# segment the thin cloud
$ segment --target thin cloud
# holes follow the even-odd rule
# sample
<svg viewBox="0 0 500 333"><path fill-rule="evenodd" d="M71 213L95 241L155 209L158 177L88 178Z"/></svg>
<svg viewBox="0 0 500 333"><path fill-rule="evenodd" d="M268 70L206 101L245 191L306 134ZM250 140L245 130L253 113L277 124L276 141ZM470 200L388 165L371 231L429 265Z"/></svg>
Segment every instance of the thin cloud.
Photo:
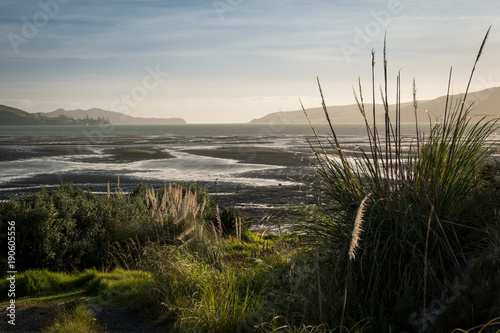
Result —
<svg viewBox="0 0 500 333"><path fill-rule="evenodd" d="M58 101L65 105L77 105L88 108L98 105L108 105L119 95L140 80L146 67L159 65L171 74L163 87L149 96L141 105L141 110L152 116L169 112L184 115L186 119L200 119L195 107L176 101L194 99L197 107L203 105L214 112L210 120L226 121L228 114L243 121L279 109L285 96L296 94L312 96L317 93L314 78L319 75L325 85L328 99L341 104L352 102L352 87L358 76L369 77L371 48L377 50L377 67L380 63L383 38L387 30L391 74L401 68L406 79L416 76L422 95L428 97L442 95L435 87L452 65L460 75L460 67L467 71L485 30L492 23L494 27L478 70L500 78L500 70L496 63L500 49L500 33L495 33L495 26L500 26L500 9L494 1L486 0L474 2L459 0L437 2L433 0L415 1L401 0L401 12L391 14L390 21L381 24L375 16L387 10L389 2L369 0L362 1L300 0L266 1L262 0L222 1L230 6L225 12L218 11L213 1L112 0L108 1L70 0L66 6L61 4L57 14L24 43L20 44L18 54L14 51L7 34L15 33L22 37L23 16L29 20L41 9L37 1L3 0L0 5L0 98L4 100L28 100L44 109L55 104L42 101ZM342 43L356 47L355 52L347 59L341 48ZM245 115L231 113L239 102L248 106ZM370 31L378 21L377 33Z"/></svg>

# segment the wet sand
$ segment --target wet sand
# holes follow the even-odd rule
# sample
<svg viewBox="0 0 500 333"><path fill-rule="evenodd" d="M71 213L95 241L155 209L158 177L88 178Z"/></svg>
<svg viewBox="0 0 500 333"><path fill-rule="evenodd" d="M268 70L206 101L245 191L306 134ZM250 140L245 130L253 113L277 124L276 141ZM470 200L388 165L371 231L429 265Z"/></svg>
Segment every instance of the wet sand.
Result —
<svg viewBox="0 0 500 333"><path fill-rule="evenodd" d="M243 163L247 163L284 166L307 166L310 162L301 155L303 154L273 149L266 149L250 147L226 147L222 148L209 150L210 149L183 150L185 152L196 155L211 157L237 160Z"/></svg>
<svg viewBox="0 0 500 333"><path fill-rule="evenodd" d="M107 154L111 154L116 160L125 161L132 161L150 159L160 159L173 158L173 156L167 152L159 150L150 149L144 148L134 148L127 147L123 148L119 148L104 150L103 152Z"/></svg>
<svg viewBox="0 0 500 333"><path fill-rule="evenodd" d="M25 159L39 157L43 157L60 156L80 154L89 154L93 152L89 148L61 145L53 145L49 146L41 145L25 146L24 149L17 149L6 146L0 145L0 161L12 161L21 159Z"/></svg>
<svg viewBox="0 0 500 333"><path fill-rule="evenodd" d="M181 151L194 155L235 160L241 163L276 165L282 167L261 171L251 171L241 174L242 177L279 180L276 186L256 186L242 185L240 191L236 197L237 184L218 181L215 186L216 179L210 182L195 182L206 188L221 206L230 206L241 210L242 214L249 220L254 221L257 225L259 221L268 226L267 221L279 221L288 219L280 210L295 203L311 201L310 192L311 179L305 177L313 173L308 161L296 153L282 150L246 147L226 147L218 149L187 149ZM63 183L73 183L74 185L98 194L106 194L108 181L112 191L118 188L118 174L110 174L103 170L92 171L45 173L30 177L17 179L7 183L0 184L0 199L4 200L40 190L42 187L53 188ZM119 148L103 149L104 156L92 154L90 149L78 150L78 158L84 159L86 163L118 162L122 163L155 159L171 159L176 157L160 149L127 145ZM16 154L4 147L0 152L13 159L22 159L30 157L45 157L76 154L75 147L53 146L41 146ZM157 188L173 181L169 180L144 180L120 174L120 189L126 192L133 191L141 181Z"/></svg>

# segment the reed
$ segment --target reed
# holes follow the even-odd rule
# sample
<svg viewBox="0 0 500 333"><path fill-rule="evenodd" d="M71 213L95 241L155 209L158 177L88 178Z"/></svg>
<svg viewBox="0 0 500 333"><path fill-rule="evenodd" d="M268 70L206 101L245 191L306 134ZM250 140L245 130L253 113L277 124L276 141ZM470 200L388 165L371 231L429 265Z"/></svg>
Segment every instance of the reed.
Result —
<svg viewBox="0 0 500 333"><path fill-rule="evenodd" d="M447 103L446 115L441 123L431 124L429 136L424 139L419 129L415 83L413 89L416 130L413 141L405 148L401 127L401 73L397 74L395 111L389 109L387 47L384 39L383 64L383 84L380 91L384 124L376 124L375 117L375 53L372 51L372 77L373 119L369 118L365 108L361 83L355 95L359 110L364 120L369 144L367 150L360 148L353 158L347 157L336 133L334 122L328 112L319 80L318 84L324 112L331 131L331 137L325 140L316 135L310 145L316 157L316 170L320 180L317 186L319 198L313 220L302 224L304 232L317 240L326 260L322 264L330 267L333 281L340 287L346 282L356 293L351 303L364 305L361 315L365 317L376 316L381 326L384 319L398 321L397 317L405 317L406 306L419 306L427 296L438 293L444 286L442 282L463 274L466 252L475 249L488 236L487 225L491 222L484 218L486 211L491 211L481 172L495 147L487 143L488 137L498 129L498 119L482 118L473 123L470 116L471 107L466 107L467 90L463 97L459 98L455 108L451 108L452 102ZM356 243L353 232L360 205L370 193L372 199L366 202L363 227L363 239ZM472 71L472 75L488 37L488 32L482 42ZM359 243L358 260L353 262L353 250ZM424 287L421 269L426 265L426 282ZM352 269L352 279L344 279ZM432 212L433 224L427 222ZM453 101L453 96L448 96L449 101Z"/></svg>

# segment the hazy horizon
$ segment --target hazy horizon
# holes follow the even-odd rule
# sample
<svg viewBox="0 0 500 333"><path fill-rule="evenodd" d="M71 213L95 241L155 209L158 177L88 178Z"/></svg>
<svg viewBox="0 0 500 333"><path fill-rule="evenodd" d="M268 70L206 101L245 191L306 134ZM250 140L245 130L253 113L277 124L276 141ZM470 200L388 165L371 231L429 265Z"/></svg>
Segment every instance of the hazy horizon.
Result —
<svg viewBox="0 0 500 333"><path fill-rule="evenodd" d="M371 49L376 53L377 83L382 79L382 53L384 32L387 32L390 89L394 89L396 73L401 69L402 77L403 102L411 99L411 81L416 78L418 100L428 100L445 95L449 70L453 66L452 89L457 94L465 90L470 70L486 30L493 24L490 36L471 85L471 91L500 86L500 67L496 64L500 51L500 6L494 1L469 2L457 0L413 2L409 0L367 1L286 0L274 2L239 0L197 1L143 1L117 0L100 3L78 0L43 0L22 2L7 0L0 3L0 103L32 112L50 112L60 108L68 110L97 108L126 113L134 117L183 118L189 123L243 123L273 112L299 110L299 96L307 109L321 106L315 76L320 78L328 105L349 105L355 103L352 90L360 76L367 95L370 88Z"/></svg>

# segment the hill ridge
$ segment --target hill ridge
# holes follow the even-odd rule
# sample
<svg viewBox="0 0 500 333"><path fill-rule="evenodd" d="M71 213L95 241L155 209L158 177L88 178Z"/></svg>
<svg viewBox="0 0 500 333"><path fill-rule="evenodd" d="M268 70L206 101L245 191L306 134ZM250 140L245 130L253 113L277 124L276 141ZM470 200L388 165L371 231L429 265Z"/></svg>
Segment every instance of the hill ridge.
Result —
<svg viewBox="0 0 500 333"><path fill-rule="evenodd" d="M496 87L468 93L466 104L474 108L470 115L484 115L496 117L500 117L500 87ZM308 122L302 109L294 111L282 111L270 113L262 117L251 120L249 124L271 124L275 123L294 124L307 124ZM357 104L353 103L348 105L335 105L327 106L329 114L333 122L338 123L361 123L363 120ZM443 116L446 96L441 96L434 99L417 101L417 113L419 122L428 122L430 116L432 120ZM326 124L326 119L322 107L305 108L309 118L313 124ZM404 123L415 123L413 102L403 102L401 105L401 121ZM383 104L375 104L377 112L376 121L384 121ZM372 119L372 112L373 104L369 103L365 103L365 108L368 114L368 118ZM457 94L452 97L455 104L462 97L463 99L463 94ZM395 112L395 105L389 105L390 112Z"/></svg>
<svg viewBox="0 0 500 333"><path fill-rule="evenodd" d="M61 108L51 112L43 113L48 117L57 117L61 115L65 115L70 116L76 119L83 119L85 116L94 117L98 116L107 118L114 125L152 125L175 124L186 124L185 120L181 118L149 118L135 117L122 113L114 111L110 111L99 108L69 110Z"/></svg>
<svg viewBox="0 0 500 333"><path fill-rule="evenodd" d="M47 117L39 113L29 113L23 110L5 105L0 105L0 125L9 126L38 125L92 125L109 124L109 121L104 117L99 117L95 118L91 117L87 117L83 119L75 119L63 114L56 117Z"/></svg>

